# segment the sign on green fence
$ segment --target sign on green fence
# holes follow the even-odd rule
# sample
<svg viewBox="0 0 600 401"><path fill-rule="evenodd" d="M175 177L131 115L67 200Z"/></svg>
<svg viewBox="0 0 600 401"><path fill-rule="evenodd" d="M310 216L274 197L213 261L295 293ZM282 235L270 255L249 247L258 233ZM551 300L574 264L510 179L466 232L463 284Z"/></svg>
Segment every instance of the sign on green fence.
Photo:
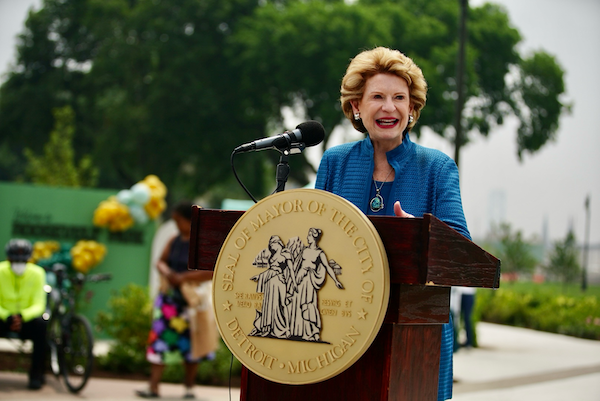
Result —
<svg viewBox="0 0 600 401"><path fill-rule="evenodd" d="M107 229L94 226L93 221L94 212L100 202L116 194L118 190L108 190L48 187L36 185L7 183L0 183L0 260L5 260L4 245L12 238L25 238L33 241L56 241L63 245L73 245L80 240L92 240L103 244L107 251L103 261L91 270L89 274L98 273L111 273L112 281L86 284L80 300L79 309L93 324L96 313L104 308L113 290L118 290L130 282L147 287L149 280L150 262L152 241L157 225L156 221L151 221L142 226L136 225L122 232L111 232Z"/></svg>

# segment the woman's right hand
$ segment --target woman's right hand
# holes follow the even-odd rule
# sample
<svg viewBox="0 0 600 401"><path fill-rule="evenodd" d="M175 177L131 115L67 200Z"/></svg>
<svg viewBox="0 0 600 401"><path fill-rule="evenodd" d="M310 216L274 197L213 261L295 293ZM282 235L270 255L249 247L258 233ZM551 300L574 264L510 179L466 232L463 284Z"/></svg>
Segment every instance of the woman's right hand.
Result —
<svg viewBox="0 0 600 401"><path fill-rule="evenodd" d="M394 204L394 212L395 216L399 217L410 218L414 218L414 215L408 213L403 210L401 206L399 201L396 201Z"/></svg>

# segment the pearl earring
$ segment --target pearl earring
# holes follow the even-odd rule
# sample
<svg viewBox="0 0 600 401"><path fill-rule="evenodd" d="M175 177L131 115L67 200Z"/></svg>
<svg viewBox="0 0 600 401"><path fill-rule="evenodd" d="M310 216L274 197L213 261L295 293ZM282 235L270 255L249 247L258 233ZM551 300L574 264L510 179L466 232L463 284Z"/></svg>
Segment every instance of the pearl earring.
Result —
<svg viewBox="0 0 600 401"><path fill-rule="evenodd" d="M354 119L358 121L359 119L360 121L360 113L354 113Z"/></svg>
<svg viewBox="0 0 600 401"><path fill-rule="evenodd" d="M413 116L411 115L410 115L408 120L409 124L413 122L414 120Z"/></svg>

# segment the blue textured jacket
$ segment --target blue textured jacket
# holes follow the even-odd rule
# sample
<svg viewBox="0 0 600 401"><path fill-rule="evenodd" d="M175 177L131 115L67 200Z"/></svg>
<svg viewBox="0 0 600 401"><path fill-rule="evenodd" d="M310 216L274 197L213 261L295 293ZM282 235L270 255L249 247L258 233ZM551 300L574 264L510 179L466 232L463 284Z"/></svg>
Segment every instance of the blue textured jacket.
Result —
<svg viewBox="0 0 600 401"><path fill-rule="evenodd" d="M403 210L417 217L421 217L425 213L431 213L463 235L470 239L463 210L460 192L458 168L453 160L442 152L421 146L412 142L407 133L401 145L387 153L388 162L395 169L395 178L390 192L392 199L385 199L386 203L391 204L399 200ZM367 215L370 190L373 184L372 178L374 167L373 146L368 136L365 140L340 145L329 149L324 153L317 173L316 188L328 191L341 196L354 204ZM443 326L438 391L438 400L452 399L452 375L453 329L451 322Z"/></svg>

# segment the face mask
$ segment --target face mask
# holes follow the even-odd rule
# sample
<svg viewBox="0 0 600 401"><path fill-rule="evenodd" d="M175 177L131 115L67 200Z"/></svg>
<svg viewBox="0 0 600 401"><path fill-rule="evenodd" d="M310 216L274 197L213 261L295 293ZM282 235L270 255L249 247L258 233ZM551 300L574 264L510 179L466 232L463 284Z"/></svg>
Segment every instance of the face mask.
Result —
<svg viewBox="0 0 600 401"><path fill-rule="evenodd" d="M26 263L24 262L11 262L11 268L15 275L19 276L23 275L24 272L26 267Z"/></svg>

